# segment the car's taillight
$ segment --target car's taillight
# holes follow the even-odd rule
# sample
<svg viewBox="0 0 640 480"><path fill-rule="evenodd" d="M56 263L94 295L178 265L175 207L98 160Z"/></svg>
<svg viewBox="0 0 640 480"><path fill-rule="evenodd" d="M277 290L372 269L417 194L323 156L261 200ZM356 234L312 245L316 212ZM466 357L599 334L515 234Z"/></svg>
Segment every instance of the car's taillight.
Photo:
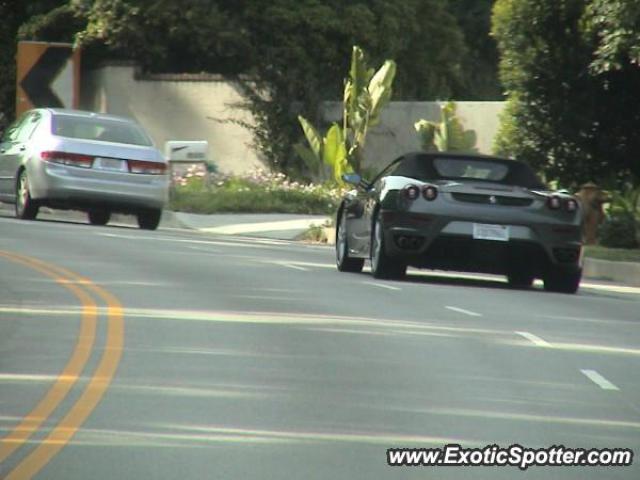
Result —
<svg viewBox="0 0 640 480"><path fill-rule="evenodd" d="M558 196L554 195L547 198L547 205L549 209L556 210L560 208L562 204L561 198Z"/></svg>
<svg viewBox="0 0 640 480"><path fill-rule="evenodd" d="M56 151L44 151L40 153L42 159L48 162L85 168L91 168L95 157L79 154Z"/></svg>
<svg viewBox="0 0 640 480"><path fill-rule="evenodd" d="M438 189L434 186L429 186L423 187L422 192L423 197L428 201L432 201L436 199L438 195Z"/></svg>
<svg viewBox="0 0 640 480"><path fill-rule="evenodd" d="M135 160L128 160L129 170L131 173L140 174L145 174L160 175L165 173L167 168L166 164L160 162L156 162Z"/></svg>
<svg viewBox="0 0 640 480"><path fill-rule="evenodd" d="M403 193L406 198L410 200L415 200L419 197L420 193L420 190L418 186L411 184L406 186L405 186L403 190Z"/></svg>
<svg viewBox="0 0 640 480"><path fill-rule="evenodd" d="M569 212L575 212L578 208L578 202L574 199L568 199L565 203L565 209Z"/></svg>

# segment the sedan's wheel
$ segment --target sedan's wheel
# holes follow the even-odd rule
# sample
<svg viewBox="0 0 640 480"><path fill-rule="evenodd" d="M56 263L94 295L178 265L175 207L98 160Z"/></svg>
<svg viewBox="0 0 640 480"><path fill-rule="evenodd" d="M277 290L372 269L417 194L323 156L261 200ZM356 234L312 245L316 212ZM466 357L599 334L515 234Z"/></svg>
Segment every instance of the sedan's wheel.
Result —
<svg viewBox="0 0 640 480"><path fill-rule="evenodd" d="M513 288L517 288L524 289L529 288L532 286L534 279L534 275L530 271L525 269L526 270L517 270L511 271L507 273L507 277L509 285Z"/></svg>
<svg viewBox="0 0 640 480"><path fill-rule="evenodd" d="M141 229L150 230L155 230L159 226L162 210L151 209L138 212L137 217L138 224Z"/></svg>
<svg viewBox="0 0 640 480"><path fill-rule="evenodd" d="M358 258L353 258L349 256L348 243L348 235L346 223L346 213L343 213L340 218L336 235L336 264L339 271L344 272L361 272L364 264L364 259Z"/></svg>
<svg viewBox="0 0 640 480"><path fill-rule="evenodd" d="M88 217L90 224L95 225L102 226L106 225L109 221L111 216L111 212L107 210L100 209L88 210Z"/></svg>
<svg viewBox="0 0 640 480"><path fill-rule="evenodd" d="M20 173L17 184L15 203L15 214L17 218L29 220L35 219L38 213L39 207L36 202L32 200L29 188L29 182L26 170L24 170Z"/></svg>
<svg viewBox="0 0 640 480"><path fill-rule="evenodd" d="M577 271L548 271L544 278L544 287L547 291L572 294L577 292L581 280L582 272L581 269Z"/></svg>
<svg viewBox="0 0 640 480"><path fill-rule="evenodd" d="M391 257L386 254L383 228L381 215L378 215L373 226L373 231L371 243L371 267L372 273L375 278L388 279L401 279L406 273L407 265L403 263L396 258Z"/></svg>

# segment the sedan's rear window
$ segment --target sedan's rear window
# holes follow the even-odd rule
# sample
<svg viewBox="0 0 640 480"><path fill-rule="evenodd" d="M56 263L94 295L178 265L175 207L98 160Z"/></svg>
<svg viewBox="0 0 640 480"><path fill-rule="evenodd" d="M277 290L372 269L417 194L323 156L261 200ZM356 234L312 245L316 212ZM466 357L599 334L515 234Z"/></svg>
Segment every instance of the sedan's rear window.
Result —
<svg viewBox="0 0 640 480"><path fill-rule="evenodd" d="M67 115L57 115L53 117L52 132L55 135L70 138L118 143L142 146L152 146L151 140L141 128L133 123L125 121Z"/></svg>

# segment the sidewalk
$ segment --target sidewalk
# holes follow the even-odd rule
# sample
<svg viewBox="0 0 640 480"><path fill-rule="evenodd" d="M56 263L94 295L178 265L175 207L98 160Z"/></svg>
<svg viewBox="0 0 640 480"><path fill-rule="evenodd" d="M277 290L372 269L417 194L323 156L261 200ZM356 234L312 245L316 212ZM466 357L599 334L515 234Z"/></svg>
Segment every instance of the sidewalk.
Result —
<svg viewBox="0 0 640 480"><path fill-rule="evenodd" d="M253 236L284 240L294 240L312 225L321 226L331 218L327 216L287 214L238 214L232 213L207 215L193 214L164 210L159 229L184 229L195 230L205 233L231 235ZM45 207L41 209L37 219L77 223L88 223L86 213L76 211L54 210ZM114 214L109 225L137 227L137 222L135 217L131 215ZM0 203L0 216L13 217L13 205L9 205Z"/></svg>
<svg viewBox="0 0 640 480"><path fill-rule="evenodd" d="M185 228L196 230L205 233L232 235L257 236L274 239L293 240L303 233L312 225L320 226L330 220L329 216L315 215L281 214L234 214L236 213L206 215L172 212L175 221Z"/></svg>

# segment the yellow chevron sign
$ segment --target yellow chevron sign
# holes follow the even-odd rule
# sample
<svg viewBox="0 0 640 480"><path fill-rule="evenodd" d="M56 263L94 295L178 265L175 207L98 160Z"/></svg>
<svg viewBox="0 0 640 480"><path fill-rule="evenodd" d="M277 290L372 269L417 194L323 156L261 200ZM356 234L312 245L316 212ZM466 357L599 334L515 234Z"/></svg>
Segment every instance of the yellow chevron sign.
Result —
<svg viewBox="0 0 640 480"><path fill-rule="evenodd" d="M18 43L17 62L17 85L16 114L19 115L26 110L39 107L77 108L79 103L80 59L80 49L74 49L72 44L22 41Z"/></svg>

